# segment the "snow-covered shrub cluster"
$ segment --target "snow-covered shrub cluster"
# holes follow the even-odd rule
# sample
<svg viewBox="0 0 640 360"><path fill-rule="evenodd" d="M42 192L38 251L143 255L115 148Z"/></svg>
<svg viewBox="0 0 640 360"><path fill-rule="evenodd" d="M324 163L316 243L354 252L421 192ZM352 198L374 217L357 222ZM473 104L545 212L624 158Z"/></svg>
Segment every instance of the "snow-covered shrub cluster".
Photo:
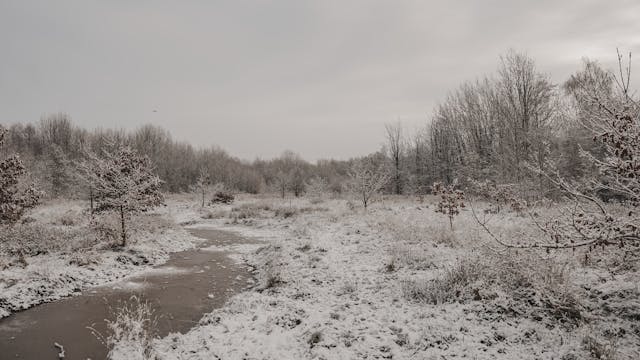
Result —
<svg viewBox="0 0 640 360"><path fill-rule="evenodd" d="M408 281L402 284L405 296L410 299L435 305L449 303L489 300L499 303L503 311L511 312L523 317L538 317L540 310L547 312L560 321L575 324L581 319L582 305L579 303L577 289L568 283L568 264L563 264L555 260L543 260L527 254L512 253L507 256L487 253L481 255L461 259L443 270L431 280Z"/></svg>

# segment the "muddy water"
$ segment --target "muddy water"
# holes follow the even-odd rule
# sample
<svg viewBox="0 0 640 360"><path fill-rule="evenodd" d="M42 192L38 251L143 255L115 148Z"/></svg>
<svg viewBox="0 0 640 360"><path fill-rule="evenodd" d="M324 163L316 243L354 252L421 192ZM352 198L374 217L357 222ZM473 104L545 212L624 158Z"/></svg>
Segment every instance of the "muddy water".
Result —
<svg viewBox="0 0 640 360"><path fill-rule="evenodd" d="M86 328L91 326L101 333L105 333L105 319L114 319L113 310L134 295L151 304L157 317L157 336L164 336L171 332L185 332L192 328L204 314L222 305L232 295L248 287L251 282L251 274L248 268L233 261L223 252L204 249L213 245L220 246L252 242L229 232L207 229L191 229L192 234L206 240L197 249L172 254L168 262L141 276L127 278L120 282L87 290L83 294L51 303L41 305L0 320L0 359L33 359L42 360L58 358L58 351L54 346L54 342L64 345L67 360L88 359L98 360L106 358L107 348Z"/></svg>

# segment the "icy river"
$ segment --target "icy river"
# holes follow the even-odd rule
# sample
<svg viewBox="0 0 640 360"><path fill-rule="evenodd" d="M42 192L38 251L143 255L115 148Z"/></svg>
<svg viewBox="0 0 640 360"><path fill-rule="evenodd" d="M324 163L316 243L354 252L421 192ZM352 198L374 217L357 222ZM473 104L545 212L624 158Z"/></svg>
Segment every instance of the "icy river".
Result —
<svg viewBox="0 0 640 360"><path fill-rule="evenodd" d="M194 326L204 314L222 306L229 297L247 288L252 283L252 276L249 268L233 260L223 251L212 250L219 246L256 243L229 232L210 229L189 229L193 235L206 240L196 249L174 253L168 262L149 271L142 275L126 278L121 281L104 286L89 289L78 295L16 313L0 321L0 359L57 359L59 350L53 344L58 343L64 347L66 359L106 359L108 348L87 328L91 327L103 334L107 333L105 319L114 319L114 309L135 296L151 304L157 317L157 336L165 336L172 332L186 332Z"/></svg>

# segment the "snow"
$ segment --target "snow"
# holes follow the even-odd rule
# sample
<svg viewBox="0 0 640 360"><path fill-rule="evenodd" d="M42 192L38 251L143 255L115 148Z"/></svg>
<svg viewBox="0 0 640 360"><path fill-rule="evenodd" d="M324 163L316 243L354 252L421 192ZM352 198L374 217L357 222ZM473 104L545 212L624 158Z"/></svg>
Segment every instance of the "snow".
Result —
<svg viewBox="0 0 640 360"><path fill-rule="evenodd" d="M368 211L354 210L343 200L329 200L313 206L307 200L241 199L238 205L256 203L261 207L271 201L271 208L284 207L298 208L318 206L318 211L301 212L289 218L279 218L264 213L236 224L228 218L204 220L196 217L196 210L183 220L238 232L244 236L256 237L270 244L258 250L238 246L233 249L238 256L256 268L257 284L253 290L236 295L224 307L204 316L199 325L186 334L172 334L155 342L158 359L370 359L397 358L434 359L464 357L479 359L497 359L584 358L590 355L582 342L586 334L597 333L591 328L600 324L569 326L556 323L541 309L542 319L526 316L514 316L500 312L501 307L509 309L510 303L498 290L496 300L457 302L434 305L413 301L404 297L402 283L412 279L427 281L440 275L458 261L480 253L486 246L467 213L454 221L455 233L451 240L448 236L448 219L422 204L409 200L391 200L375 205ZM631 359L640 356L637 335L617 340L618 356ZM408 229L418 226L419 234L396 236L385 229ZM583 274L600 271L589 268L577 272L576 285L586 281ZM628 287L637 284L638 274L633 272L623 282ZM399 268L391 273L386 266L395 255ZM517 227L517 219L504 228ZM634 323L627 321L624 326L630 330ZM606 324L619 320L605 319Z"/></svg>
<svg viewBox="0 0 640 360"><path fill-rule="evenodd" d="M461 299L436 305L411 299L405 294L408 284L429 284L449 273L461 260L474 259L493 266L496 245L483 236L467 211L454 219L454 232L449 231L448 217L434 212L432 205L406 198L390 199L374 204L366 212L345 200L280 199L242 196L232 205L222 205L206 210L199 209L197 200L179 196L171 196L163 214L190 227L235 231L244 237L260 239L262 244L233 244L206 248L212 251L222 250L235 260L245 262L254 268L255 284L250 290L234 295L224 306L204 316L198 325L186 334L173 334L152 343L156 359L439 359L448 358L497 359L587 359L599 349L614 349L618 359L640 359L640 347L638 319L640 306L639 274L637 269L614 273L608 270L615 257L603 251L602 260L588 266L581 264L579 253L533 254L529 267L553 261L562 264L568 280L560 283L579 300L578 308L585 320L560 322L539 303L545 294L524 292L524 298L530 297L529 313L516 313L519 304L502 284L490 283L481 278L468 285L481 291L481 300ZM9 306L0 306L0 313L71 294L75 291L148 270L150 265L137 266L116 262L117 252L103 252L100 265L89 267L68 266L63 254L34 257L26 269L12 268L1 273L3 279L15 279L14 285L0 289L3 298L10 299ZM185 231L177 229L157 237L144 240L135 245L135 251L149 257L151 264L163 263L168 253L193 246L195 240ZM521 218L509 215L496 224L504 234L521 234L525 229ZM112 360L130 359L136 344L121 343L109 353ZM535 280L541 268L524 269L523 273ZM251 217L235 216L243 208L255 208ZM276 215L281 208L289 208L295 215L285 217ZM208 218L208 211L214 211L221 216Z"/></svg>
<svg viewBox="0 0 640 360"><path fill-rule="evenodd" d="M88 251L99 261L83 266L74 265L69 262L78 254L76 252L59 251L28 257L26 267L12 266L0 271L0 318L8 316L13 312L27 309L35 305L60 299L67 296L78 294L82 291L91 287L113 283L126 277L132 277L148 272L171 271L171 269L153 269L153 266L162 264L168 260L170 253L189 249L202 240L192 236L185 230L177 226L158 233L138 233L133 244L124 251L105 249ZM57 202L40 207L32 216L38 221L48 223L61 214L71 210L79 210L78 204ZM171 214L161 207L156 214L171 220ZM131 283L130 286L144 286Z"/></svg>

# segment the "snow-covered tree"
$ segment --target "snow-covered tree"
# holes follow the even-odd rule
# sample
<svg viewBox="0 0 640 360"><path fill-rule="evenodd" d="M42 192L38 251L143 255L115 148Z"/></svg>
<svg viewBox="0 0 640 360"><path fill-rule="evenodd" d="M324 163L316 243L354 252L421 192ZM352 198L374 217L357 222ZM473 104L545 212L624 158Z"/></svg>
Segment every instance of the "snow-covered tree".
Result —
<svg viewBox="0 0 640 360"><path fill-rule="evenodd" d="M119 146L113 151L105 151L101 158L91 153L87 154L88 159L81 167L87 180L91 185L97 205L96 211L115 211L120 215L122 246L126 246L127 238L127 230L126 221L131 213L145 211L162 203L164 199L160 189L161 181L154 173L148 157L139 155L129 147Z"/></svg>
<svg viewBox="0 0 640 360"><path fill-rule="evenodd" d="M617 79L612 72L601 73L586 63L585 70L572 78L572 85L580 107L582 125L592 132L593 140L604 148L604 157L597 157L592 153L581 150L581 155L597 168L598 174L585 182L575 182L563 177L553 164L549 164L549 171L531 166L530 169L545 177L559 188L570 204L551 218L530 216L536 228L540 230L540 235L530 242L516 244L503 240L488 227L487 221L480 221L474 212L477 221L496 241L507 247L556 249L581 247L593 249L608 245L618 246L630 252L637 254L640 248L640 154L640 106L634 92L630 90L630 69L624 68L622 58L619 58L620 74ZM621 205L615 206L608 205L602 198L603 191L623 201ZM618 84L616 89L610 89L609 84Z"/></svg>
<svg viewBox="0 0 640 360"><path fill-rule="evenodd" d="M439 182L433 183L432 190L433 194L440 196L440 200L437 204L435 211L443 214L447 216L449 220L451 230L453 230L453 220L455 216L459 215L461 209L465 207L464 201L465 199L464 192L455 188L455 183L450 185L444 185Z"/></svg>
<svg viewBox="0 0 640 360"><path fill-rule="evenodd" d="M194 185L194 189L201 195L201 207L205 207L205 199L211 185L211 179L209 175L207 169L201 169Z"/></svg>
<svg viewBox="0 0 640 360"><path fill-rule="evenodd" d="M313 177L307 182L306 187L306 193L310 196L316 198L320 198L327 195L330 191L328 182L324 178L320 177Z"/></svg>
<svg viewBox="0 0 640 360"><path fill-rule="evenodd" d="M282 170L279 170L275 175L274 179L275 183L275 185L278 191L283 199L285 198L287 188L288 188L291 181L291 174Z"/></svg>
<svg viewBox="0 0 640 360"><path fill-rule="evenodd" d="M21 186L21 179L26 173L26 169L18 155L14 154L0 161L0 225L12 225L19 221L25 211L35 206L38 202L41 196L41 192L35 188L34 184ZM0 148L3 145L7 131L4 127L0 126Z"/></svg>
<svg viewBox="0 0 640 360"><path fill-rule="evenodd" d="M53 143L50 148L49 158L46 165L47 169L47 179L50 185L50 197L60 197L68 194L73 185L75 179L72 172L71 163L68 159L66 154L61 147Z"/></svg>
<svg viewBox="0 0 640 360"><path fill-rule="evenodd" d="M358 160L356 160L349 171L350 180L349 184L352 192L356 194L363 205L365 209L374 201L376 196L388 183L391 177L384 155L378 154L373 154Z"/></svg>
<svg viewBox="0 0 640 360"><path fill-rule="evenodd" d="M291 172L289 177L290 179L290 187L295 196L300 197L305 190L306 183L305 182L306 178L305 174L303 170L300 166L296 166Z"/></svg>
<svg viewBox="0 0 640 360"><path fill-rule="evenodd" d="M402 127L401 123L397 122L396 124L389 124L385 125L387 136L389 156L390 156L393 166L393 181L394 193L398 195L402 194L403 190L402 167L403 166L402 161L404 153L404 145Z"/></svg>

